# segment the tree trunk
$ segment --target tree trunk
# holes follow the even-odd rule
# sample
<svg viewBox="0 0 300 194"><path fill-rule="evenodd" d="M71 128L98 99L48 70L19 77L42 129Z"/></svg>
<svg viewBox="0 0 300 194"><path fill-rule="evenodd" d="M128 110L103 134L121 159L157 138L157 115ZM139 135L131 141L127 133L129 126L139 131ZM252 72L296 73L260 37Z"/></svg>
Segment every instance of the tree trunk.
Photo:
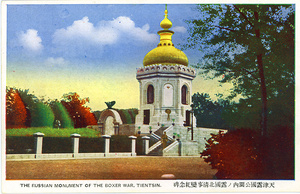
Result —
<svg viewBox="0 0 300 194"><path fill-rule="evenodd" d="M258 64L259 74L261 85L262 101L262 105L261 122L261 135L264 136L266 135L267 127L267 96L265 80L264 73L262 58L262 54L258 54L260 55L257 55L257 60Z"/></svg>
<svg viewBox="0 0 300 194"><path fill-rule="evenodd" d="M254 15L257 23L256 24L256 30L255 28L256 38L260 39L259 40L258 41L260 42L259 45L260 48L258 48L259 51L257 55L257 59L258 67L259 71L260 83L262 98L262 105L261 122L261 135L264 136L266 135L267 127L267 112L268 114L267 107L267 95L265 79L264 72L262 57L262 47L261 43L260 38L260 30L258 26L259 21L258 18L258 12L254 12Z"/></svg>

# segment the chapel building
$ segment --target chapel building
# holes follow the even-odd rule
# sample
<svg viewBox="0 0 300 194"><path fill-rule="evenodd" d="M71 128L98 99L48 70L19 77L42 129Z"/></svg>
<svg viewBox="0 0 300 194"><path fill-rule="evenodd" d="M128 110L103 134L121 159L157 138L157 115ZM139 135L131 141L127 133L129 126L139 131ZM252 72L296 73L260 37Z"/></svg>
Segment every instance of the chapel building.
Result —
<svg viewBox="0 0 300 194"><path fill-rule="evenodd" d="M140 106L139 113L136 117L135 128L141 133L149 133L149 130L155 131L162 126L166 126L167 127L171 125L186 127L196 124L195 119L191 113L192 80L196 77L196 71L192 68L188 66L188 59L185 53L175 47L172 41L172 36L174 32L170 30L172 23L168 18L168 12L166 8L164 17L159 26L163 29L159 31L160 41L156 48L147 53L143 61L143 67L137 69L136 77L140 85Z"/></svg>

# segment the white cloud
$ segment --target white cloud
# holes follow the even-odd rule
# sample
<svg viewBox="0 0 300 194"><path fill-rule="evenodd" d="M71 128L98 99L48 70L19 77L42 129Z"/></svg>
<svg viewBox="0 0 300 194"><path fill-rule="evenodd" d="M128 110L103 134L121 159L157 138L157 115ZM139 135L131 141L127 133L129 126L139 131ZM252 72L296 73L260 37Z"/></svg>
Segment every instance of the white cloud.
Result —
<svg viewBox="0 0 300 194"><path fill-rule="evenodd" d="M158 38L156 34L151 34L148 32L149 28L150 28L148 24L144 25L142 28L136 27L134 22L129 17L121 16L117 18L109 21L100 21L96 26L90 22L88 17L85 17L80 20L74 21L72 25L65 28L56 30L53 36L53 43L57 45L79 45L87 47L95 45L98 46L111 45L119 42L131 40L145 42L149 42L158 41Z"/></svg>
<svg viewBox="0 0 300 194"><path fill-rule="evenodd" d="M35 52L35 53L39 52L43 49L42 40L40 36L38 36L38 31L33 29L28 29L24 34L23 30L18 36L18 41L21 46L27 51Z"/></svg>
<svg viewBox="0 0 300 194"><path fill-rule="evenodd" d="M60 57L56 58L50 57L46 59L44 63L46 65L44 66L53 67L64 67L70 64L69 63L69 62L65 60L63 59L65 58Z"/></svg>
<svg viewBox="0 0 300 194"><path fill-rule="evenodd" d="M184 33L188 32L187 31L187 29L185 27L181 26L176 26L171 29L175 32Z"/></svg>

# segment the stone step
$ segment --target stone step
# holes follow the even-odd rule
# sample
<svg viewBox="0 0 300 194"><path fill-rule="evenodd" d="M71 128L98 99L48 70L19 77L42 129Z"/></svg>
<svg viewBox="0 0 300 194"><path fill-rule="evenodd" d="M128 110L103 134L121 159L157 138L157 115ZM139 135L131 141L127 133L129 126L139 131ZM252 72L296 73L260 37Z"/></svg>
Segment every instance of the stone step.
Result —
<svg viewBox="0 0 300 194"><path fill-rule="evenodd" d="M167 129L169 127L160 127L159 129L154 132L154 133L160 137L163 135L163 131Z"/></svg>
<svg viewBox="0 0 300 194"><path fill-rule="evenodd" d="M159 146L147 154L149 156L162 156L163 154L163 149L162 145L159 145ZM166 147L170 145L175 141L173 140L169 140L167 143Z"/></svg>

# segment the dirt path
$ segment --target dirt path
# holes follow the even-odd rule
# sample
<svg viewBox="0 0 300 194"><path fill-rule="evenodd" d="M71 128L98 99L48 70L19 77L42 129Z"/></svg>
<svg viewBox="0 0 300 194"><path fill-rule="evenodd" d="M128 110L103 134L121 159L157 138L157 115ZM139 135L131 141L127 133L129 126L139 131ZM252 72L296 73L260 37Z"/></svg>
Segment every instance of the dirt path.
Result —
<svg viewBox="0 0 300 194"><path fill-rule="evenodd" d="M163 174L174 174L177 179L211 179L216 172L217 171L213 169L199 157L134 157L130 158L112 158L65 160L41 160L19 161L6 161L6 171L7 179L76 179L83 179L87 180L92 179L94 180L109 179L160 179Z"/></svg>

